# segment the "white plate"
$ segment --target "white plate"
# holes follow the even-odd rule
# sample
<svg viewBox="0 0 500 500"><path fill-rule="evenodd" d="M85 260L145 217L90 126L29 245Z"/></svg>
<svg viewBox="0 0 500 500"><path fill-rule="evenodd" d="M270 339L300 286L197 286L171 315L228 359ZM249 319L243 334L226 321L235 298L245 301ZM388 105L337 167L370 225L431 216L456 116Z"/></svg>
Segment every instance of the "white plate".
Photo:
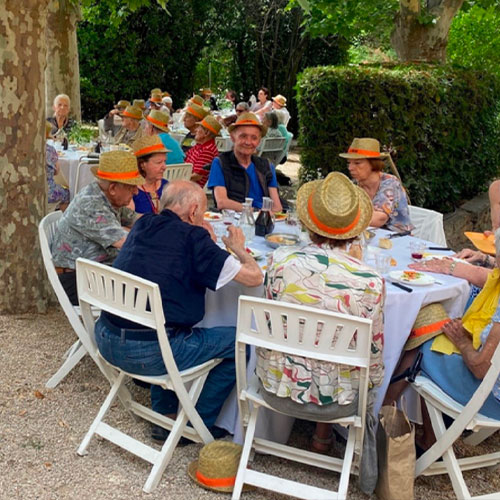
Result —
<svg viewBox="0 0 500 500"><path fill-rule="evenodd" d="M206 221L213 222L221 221L222 219L222 214L215 212L205 212L204 216L204 220Z"/></svg>
<svg viewBox="0 0 500 500"><path fill-rule="evenodd" d="M419 286L425 286L434 284L435 278L428 274L418 271L419 277L415 279L405 279L403 275L404 270L396 270L389 273L390 278L404 284ZM416 272L417 271L407 270L406 271Z"/></svg>

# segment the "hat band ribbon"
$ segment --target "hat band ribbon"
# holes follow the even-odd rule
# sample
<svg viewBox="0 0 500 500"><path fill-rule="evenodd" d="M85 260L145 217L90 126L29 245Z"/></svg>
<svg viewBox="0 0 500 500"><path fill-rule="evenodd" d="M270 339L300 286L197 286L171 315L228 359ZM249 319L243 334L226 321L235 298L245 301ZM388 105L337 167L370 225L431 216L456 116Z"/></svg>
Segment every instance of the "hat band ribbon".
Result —
<svg viewBox="0 0 500 500"><path fill-rule="evenodd" d="M351 230L356 226L359 221L361 213L360 207L352 223L342 228L333 228L322 223L316 216L313 209L312 204L312 194L308 201L308 213L311 219L318 228L327 233L332 234L344 234Z"/></svg>
<svg viewBox="0 0 500 500"><path fill-rule="evenodd" d="M380 152L355 148L349 148L348 151L348 153L352 153L361 154L365 155L369 157L378 157L380 156Z"/></svg>
<svg viewBox="0 0 500 500"><path fill-rule="evenodd" d="M448 318L443 320L427 325L414 329L411 332L411 337L417 337L431 333L435 332L439 329L445 324L449 322L451 320Z"/></svg>
<svg viewBox="0 0 500 500"><path fill-rule="evenodd" d="M134 171L124 172L106 172L99 170L97 170L96 174L98 174L101 178L106 179L113 179L117 180L122 179L128 179L135 178L140 176L140 174L138 170Z"/></svg>
<svg viewBox="0 0 500 500"><path fill-rule="evenodd" d="M218 135L219 132L214 128L206 122L204 119L201 123L201 127L202 126L207 129L211 132L216 135Z"/></svg>
<svg viewBox="0 0 500 500"><path fill-rule="evenodd" d="M199 113L192 108L190 107L188 107L186 111L186 112L195 116L201 119L205 118Z"/></svg>
<svg viewBox="0 0 500 500"><path fill-rule="evenodd" d="M251 125L255 125L261 127L261 123L258 122L254 120L248 119L244 119L246 120L239 120L234 124L237 125L246 125L250 124Z"/></svg>
<svg viewBox="0 0 500 500"><path fill-rule="evenodd" d="M140 117L139 117L129 112L125 111L122 112L123 116L129 117L139 120L142 118Z"/></svg>
<svg viewBox="0 0 500 500"><path fill-rule="evenodd" d="M149 121L153 123L164 127L168 127L166 123L156 119L152 118L149 115L145 118Z"/></svg>
<svg viewBox="0 0 500 500"><path fill-rule="evenodd" d="M163 143L159 144L157 144L140 149L134 153L135 156L139 156L147 154L156 151L160 149L165 150Z"/></svg>
<svg viewBox="0 0 500 500"><path fill-rule="evenodd" d="M223 478L210 478L205 476L197 470L196 472L196 478L203 484L207 486L216 487L229 487L234 486L235 482L236 476L229 477Z"/></svg>

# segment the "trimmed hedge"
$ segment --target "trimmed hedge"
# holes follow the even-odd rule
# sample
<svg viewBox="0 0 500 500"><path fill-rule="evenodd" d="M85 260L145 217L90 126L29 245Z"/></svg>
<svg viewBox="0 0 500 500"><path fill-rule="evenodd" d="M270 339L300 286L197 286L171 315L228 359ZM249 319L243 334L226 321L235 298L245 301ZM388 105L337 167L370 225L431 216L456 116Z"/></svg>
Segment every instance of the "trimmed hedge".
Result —
<svg viewBox="0 0 500 500"><path fill-rule="evenodd" d="M500 163L500 83L495 76L482 72L448 67L416 66L370 67L324 67L308 68L299 76L297 97L300 123L299 144L302 148L300 178L301 182L323 177L332 170L346 171L346 161L337 155L346 151L354 137L375 137L390 150L413 204L446 212L463 200L471 198L486 187L489 181L498 174Z"/></svg>

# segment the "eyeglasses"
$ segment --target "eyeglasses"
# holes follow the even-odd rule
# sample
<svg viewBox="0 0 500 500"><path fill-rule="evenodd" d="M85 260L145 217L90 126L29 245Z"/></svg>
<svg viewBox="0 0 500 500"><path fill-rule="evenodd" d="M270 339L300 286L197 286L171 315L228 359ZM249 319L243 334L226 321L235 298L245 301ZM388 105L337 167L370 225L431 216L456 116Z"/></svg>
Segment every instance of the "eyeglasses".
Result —
<svg viewBox="0 0 500 500"><path fill-rule="evenodd" d="M236 109L236 113L240 113L245 111L246 110L240 109Z"/></svg>

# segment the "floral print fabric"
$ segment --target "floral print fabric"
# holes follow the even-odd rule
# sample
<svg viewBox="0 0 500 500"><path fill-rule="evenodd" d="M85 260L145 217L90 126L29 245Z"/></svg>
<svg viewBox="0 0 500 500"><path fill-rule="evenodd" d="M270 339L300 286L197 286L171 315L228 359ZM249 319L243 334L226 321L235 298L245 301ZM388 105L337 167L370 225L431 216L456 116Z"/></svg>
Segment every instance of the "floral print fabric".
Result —
<svg viewBox="0 0 500 500"><path fill-rule="evenodd" d="M281 248L276 250L270 260L266 280L266 296L270 299L305 305L371 319L373 334L369 378L371 387L381 385L384 372L382 356L383 340L383 311L385 291L383 279L372 269L342 250L332 249L324 245L309 244L299 249ZM305 358L285 355L279 352L258 348L256 372L266 390L280 397L288 397L299 403L312 403L324 405L336 402L342 405L351 403L357 395L359 380L359 373L355 368Z"/></svg>

